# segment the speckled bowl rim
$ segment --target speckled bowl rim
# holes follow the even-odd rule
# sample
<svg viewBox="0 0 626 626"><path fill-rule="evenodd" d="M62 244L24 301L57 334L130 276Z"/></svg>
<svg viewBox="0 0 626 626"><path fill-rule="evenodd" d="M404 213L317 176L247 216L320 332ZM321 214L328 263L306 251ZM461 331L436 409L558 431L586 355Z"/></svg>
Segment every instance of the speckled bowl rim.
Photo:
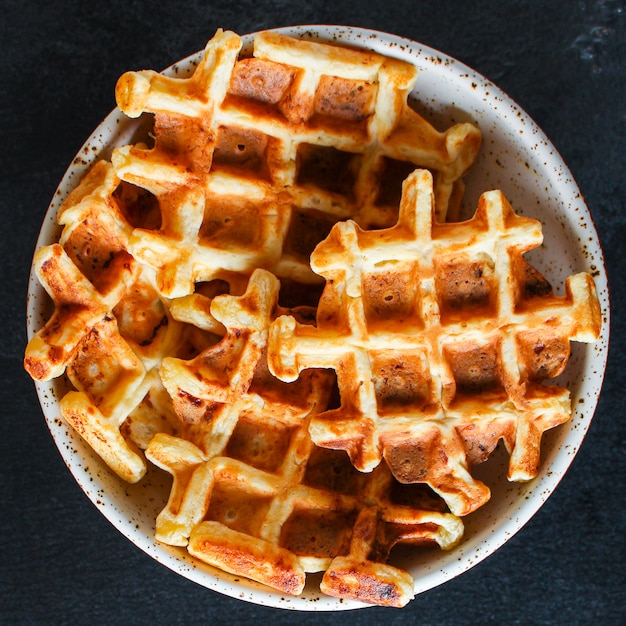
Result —
<svg viewBox="0 0 626 626"><path fill-rule="evenodd" d="M516 211L540 219L544 229L544 246L530 254L530 261L551 280L557 292L571 272L589 271L595 279L605 321L600 340L592 345L574 344L568 367L558 382L570 388L574 410L571 421L547 433L542 444L542 464L538 477L529 483L508 483L504 478L508 457L501 450L473 473L492 488L492 501L466 519L465 540L453 551L394 552L391 562L412 571L417 595L450 580L475 566L502 546L529 521L556 488L580 448L595 411L605 371L609 339L609 292L602 251L593 220L572 174L551 142L522 108L486 78L455 59L428 46L390 34L361 28L325 25L308 25L273 29L290 35L364 48L414 63L420 70L414 94L416 108L439 129L460 121L476 121L483 134L483 146L478 160L467 177L466 207L475 208L479 194L490 189L502 189ZM326 597L319 590L320 575L310 576L303 595L294 598L198 563L182 549L162 545L154 540L154 518L165 503L167 483L150 471L145 484L127 486L114 476L60 417L58 402L65 389L63 380L35 384L49 430L65 463L90 500L117 529L152 558L185 577L213 591L261 605L305 611L333 611L364 607L362 603ZM114 109L81 148L62 179L45 216L36 248L58 239L57 211L63 200L97 158L108 158L112 147L131 142L139 126ZM40 328L49 313L48 297L31 271L27 309L27 330L29 339ZM200 51L165 70L168 75L186 75L202 56ZM243 36L244 47L249 47L256 33ZM159 496L146 494L154 484Z"/></svg>

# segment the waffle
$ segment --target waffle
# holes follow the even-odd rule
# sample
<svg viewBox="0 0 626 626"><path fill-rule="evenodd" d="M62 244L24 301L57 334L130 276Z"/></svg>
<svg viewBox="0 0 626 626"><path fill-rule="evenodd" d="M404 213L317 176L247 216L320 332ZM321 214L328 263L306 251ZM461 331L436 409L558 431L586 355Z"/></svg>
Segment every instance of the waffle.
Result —
<svg viewBox="0 0 626 626"><path fill-rule="evenodd" d="M402 606L413 597L413 579L408 573L386 563L391 548L397 543L434 544L449 549L461 538L463 526L430 491L402 488L384 464L368 475L355 471L345 453L314 447L307 430L311 417L328 407L332 389L332 373L313 369L303 373L295 383L278 383L268 374L265 356L268 332L278 301L279 281L266 270L255 270L245 293L241 296L221 295L212 300L211 312L227 331L221 341L191 359L165 358L161 367L162 377L183 425L182 438L158 433L149 444L145 454L156 465L172 474L173 482L169 502L156 521L156 538L170 545L183 546L196 558L236 575L245 576L289 594L301 594L306 581L306 573L324 571L321 588L326 594L389 606Z"/></svg>
<svg viewBox="0 0 626 626"><path fill-rule="evenodd" d="M131 228L112 196L119 182L110 164L101 161L88 174L59 209L59 221L63 226L60 242L40 248L35 254L34 265L38 277L53 301L55 310L48 322L30 341L26 351L25 367L34 379L49 380L65 374L74 388L60 400L61 414L117 474L129 482L137 482L146 472L146 462L137 447L143 443L145 447L149 432L175 432L169 425L176 419L172 410L146 411L144 405L163 396L163 389L155 367L160 361L160 354L168 342L178 340L176 329L168 324L168 318L142 268L126 251Z"/></svg>
<svg viewBox="0 0 626 626"><path fill-rule="evenodd" d="M308 285L321 283L309 266L309 254L339 219L353 218L365 227L380 227L395 224L402 178L417 166L430 169L434 174L439 218L459 212L463 175L473 163L480 145L480 131L471 124L456 124L444 132L437 131L406 104L417 74L413 65L372 53L299 40L266 31L255 36L253 56L243 57L241 40L235 33L217 31L191 78L170 77L151 71L129 72L119 79L115 93L120 109L133 118L146 113L154 116L153 146L125 146L115 150L112 159L117 175L157 198L163 220L159 229L134 229L128 246L132 256L157 270L157 287L167 299L192 295L196 284L219 280L227 283L260 267L273 272L284 284L281 302L289 303L289 284Z"/></svg>
<svg viewBox="0 0 626 626"><path fill-rule="evenodd" d="M327 281L317 312L317 325L301 324L292 316L282 316L271 326L268 353L268 369L281 380L292 381L310 368L330 368L336 372L341 400L339 407L311 416L310 435L318 446L346 451L355 467L364 472L372 471L384 458L395 478L403 483L426 483L444 499L453 513L464 516L484 504L490 497L489 487L472 477L471 466L486 459L501 439L510 453L509 480L528 480L537 474L542 433L570 418L571 408L568 389L542 383L559 375L568 361L570 341L593 342L600 332L600 311L592 278L584 272L567 278L564 296L556 296L546 279L523 259L524 253L542 244L540 222L514 213L501 191L484 192L472 220L439 224L435 218L432 175L419 169L405 180L398 224L388 229L366 232L351 220L336 225L310 258L313 269Z"/></svg>

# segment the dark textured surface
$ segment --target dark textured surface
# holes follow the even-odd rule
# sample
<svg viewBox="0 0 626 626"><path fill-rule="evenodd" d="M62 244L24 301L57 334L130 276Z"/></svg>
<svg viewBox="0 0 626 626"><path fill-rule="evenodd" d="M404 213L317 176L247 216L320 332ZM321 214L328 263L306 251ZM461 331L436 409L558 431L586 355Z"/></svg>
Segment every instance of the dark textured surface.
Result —
<svg viewBox="0 0 626 626"><path fill-rule="evenodd" d="M625 543L626 413L622 397L626 387L623 249L625 235L624 198L625 38L623 1L449 1L306 2L127 2L33 2L2 0L0 30L4 69L0 72L2 165L0 179L3 298L0 313L2 424L0 440L0 624L160 624L249 623L253 621L312 624L344 621L363 624L616 624L626 622ZM125 69L160 68L201 49L218 26L242 33L296 23L337 23L374 28L414 39L454 56L493 80L520 104L548 134L572 170L586 198L603 242L612 292L612 346L604 391L586 441L561 485L538 514L505 547L466 574L417 598L405 610L368 609L339 614L299 614L247 604L203 589L151 560L114 529L87 500L65 467L48 432L31 381L21 368L25 337L25 298L30 261L39 226L58 181L83 141L114 106L113 89L117 78Z"/></svg>

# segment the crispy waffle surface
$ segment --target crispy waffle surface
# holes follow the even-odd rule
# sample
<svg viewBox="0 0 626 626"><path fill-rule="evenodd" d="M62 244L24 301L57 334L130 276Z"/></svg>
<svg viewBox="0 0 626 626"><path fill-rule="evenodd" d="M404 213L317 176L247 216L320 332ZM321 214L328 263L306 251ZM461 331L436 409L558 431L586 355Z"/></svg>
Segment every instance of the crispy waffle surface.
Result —
<svg viewBox="0 0 626 626"><path fill-rule="evenodd" d="M279 281L267 270L255 270L243 296L220 295L213 300L211 311L227 331L221 342L189 360L165 358L161 370L163 382L172 397L183 426L182 437L156 435L145 452L151 461L173 475L173 489L167 506L156 519L156 538L171 545L187 545L190 553L201 560L235 574L244 575L287 593L300 594L305 585L307 572L325 572L320 587L325 594L393 606L403 606L413 595L413 579L408 573L386 563L391 548L398 543L437 545L448 550L460 540L464 526L431 491L398 483L384 464L371 473L358 473L344 452L314 446L308 432L310 419L331 403L333 373L318 369L308 370L293 383L278 383L267 369L267 342L270 325L277 312Z"/></svg>
<svg viewBox="0 0 626 626"><path fill-rule="evenodd" d="M310 257L313 269L327 279L314 326L299 324L293 316L281 316L270 329L269 370L282 380L294 380L310 367L332 368L337 375L341 406L312 416L310 434L317 445L346 451L357 469L370 472L383 458L400 483L426 483L445 500L452 512L464 516L482 506L490 497L489 487L472 477L470 467L487 459L501 439L510 454L508 479L524 481L537 475L542 434L572 416L568 389L542 383L562 373L570 354L570 341L593 342L599 337L601 318L594 281L586 272L567 277L564 296L557 296L546 279L522 258L525 253L542 244L542 230L538 220L516 215L500 190L483 193L473 218L457 223L437 223L431 173L417 169L404 183L398 223L390 229L364 231L353 220L337 224Z"/></svg>
<svg viewBox="0 0 626 626"><path fill-rule="evenodd" d="M416 167L428 168L435 174L439 217L458 213L463 187L462 177L474 161L480 146L480 132L472 124L456 124L443 133L436 130L407 105L408 96L416 81L417 71L412 65L372 53L293 39L272 32L255 36L253 56L240 59L242 41L236 34L220 31L208 44L203 58L191 78L177 79L149 71L127 73L119 79L116 91L119 107L130 116L154 114L154 146L147 148L126 146L115 151L112 159L119 177L157 198L163 222L158 230L135 229L129 243L131 255L156 269L159 289L168 298L183 297L193 292L196 283L250 274L256 266L271 270L285 284L321 285L309 264L309 254L337 220L353 218L365 227L394 225L403 178ZM280 301L288 300L286 287Z"/></svg>
<svg viewBox="0 0 626 626"><path fill-rule="evenodd" d="M156 521L156 538L220 569L254 580L287 594L301 594L308 573L323 572L319 588L328 595L388 606L403 606L414 596L412 575L387 562L395 544L452 548L463 538L462 517L489 499L489 488L471 477L471 466L486 459L501 438L511 454L510 479L528 479L536 473L541 432L569 418L568 391L541 383L566 367L570 340L592 341L600 330L592 279L582 274L567 280L565 297L556 297L545 279L521 258L542 240L537 222L514 215L499 191L483 195L474 219L458 223L464 176L478 153L481 133L471 124L459 124L439 133L407 104L417 76L414 66L377 54L260 32L249 55L236 34L219 30L189 78L167 77L152 71L130 72L120 78L115 92L120 109L129 116L153 120L145 142L115 148L109 161L98 161L59 208L60 239L36 251L33 269L53 302L53 314L27 345L24 367L36 381L65 377L70 389L60 400L61 414L115 473L128 482L140 482L150 462L173 476L170 498Z"/></svg>

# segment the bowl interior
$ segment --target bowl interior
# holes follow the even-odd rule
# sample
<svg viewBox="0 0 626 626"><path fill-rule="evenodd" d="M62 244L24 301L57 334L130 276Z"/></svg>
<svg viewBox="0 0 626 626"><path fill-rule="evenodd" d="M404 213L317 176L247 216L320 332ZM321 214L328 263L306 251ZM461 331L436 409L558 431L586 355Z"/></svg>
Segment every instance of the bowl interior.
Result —
<svg viewBox="0 0 626 626"><path fill-rule="evenodd" d="M524 525L552 493L578 451L593 416L600 390L608 351L609 313L608 287L600 244L589 211L569 170L550 141L522 109L491 82L458 61L421 44L390 35L362 29L331 26L308 26L278 29L285 34L365 48L414 63L420 71L412 99L418 111L440 130L455 122L475 122L482 131L483 145L478 159L466 177L465 213L470 216L484 190L502 189L516 212L541 220L545 243L527 257L560 292L567 275L586 270L594 276L604 316L603 334L597 344L573 344L570 362L557 382L570 388L574 413L570 421L544 435L541 470L537 478L528 483L509 483L506 479L508 456L500 449L473 473L492 489L491 502L464 519L466 530L462 544L450 552L396 550L390 561L412 572L418 594L465 572L500 547ZM290 598L261 586L213 569L192 559L184 549L161 545L154 540L154 520L168 499L171 477L153 468L139 485L128 485L117 479L60 416L58 403L67 388L64 379L36 384L39 399L52 436L71 473L94 504L116 528L153 558L189 579L218 592L263 605L304 610L341 610L364 606L358 603L326 597L319 592L319 576L311 576L302 597ZM108 157L113 147L131 142L145 131L140 121L129 119L115 109L91 135L61 182L43 222L37 247L55 241L60 233L55 219L59 205L96 158ZM49 299L35 277L30 275L27 320L29 338L42 326L50 312ZM200 53L169 67L165 72L181 76L193 71ZM244 46L251 46L253 34L244 37Z"/></svg>

